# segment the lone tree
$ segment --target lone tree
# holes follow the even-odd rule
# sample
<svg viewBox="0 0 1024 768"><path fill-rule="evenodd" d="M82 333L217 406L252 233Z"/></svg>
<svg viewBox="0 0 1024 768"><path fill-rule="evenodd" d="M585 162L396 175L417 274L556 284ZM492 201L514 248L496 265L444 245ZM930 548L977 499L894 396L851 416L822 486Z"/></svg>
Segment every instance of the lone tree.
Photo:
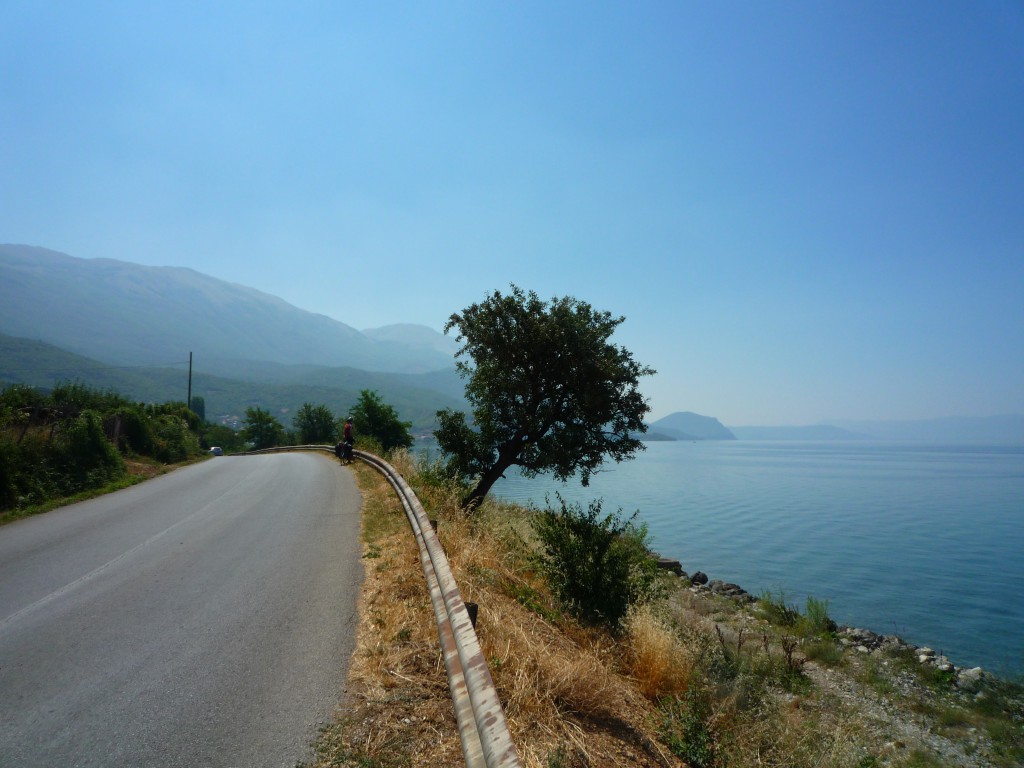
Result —
<svg viewBox="0 0 1024 768"><path fill-rule="evenodd" d="M252 443L252 448L256 450L277 446L284 441L284 429L282 424L268 411L258 407L246 408L244 424L241 434L247 440Z"/></svg>
<svg viewBox="0 0 1024 768"><path fill-rule="evenodd" d="M293 427L299 430L299 439L303 444L326 443L334 443L337 438L337 426L335 416L325 404L315 405L305 401L293 417Z"/></svg>
<svg viewBox="0 0 1024 768"><path fill-rule="evenodd" d="M444 331L458 330L457 340L464 343L457 353L456 367L466 383L466 397L472 409L472 427L463 412L447 409L438 412L439 428L434 434L452 472L477 484L463 500L463 508L474 509L508 468L517 464L528 478L550 471L560 481L579 474L584 487L608 457L618 462L631 457L644 447L634 434L647 431L643 419L649 408L638 388L638 379L655 371L636 362L630 352L608 341L623 320L569 296L545 302L513 285L508 296L496 291L483 301L451 316Z"/></svg>
<svg viewBox="0 0 1024 768"><path fill-rule="evenodd" d="M384 402L377 392L365 389L360 392L359 399L350 412L356 434L372 438L380 443L382 450L389 451L395 448L410 448L414 443L410 430L412 423L401 421L394 407Z"/></svg>

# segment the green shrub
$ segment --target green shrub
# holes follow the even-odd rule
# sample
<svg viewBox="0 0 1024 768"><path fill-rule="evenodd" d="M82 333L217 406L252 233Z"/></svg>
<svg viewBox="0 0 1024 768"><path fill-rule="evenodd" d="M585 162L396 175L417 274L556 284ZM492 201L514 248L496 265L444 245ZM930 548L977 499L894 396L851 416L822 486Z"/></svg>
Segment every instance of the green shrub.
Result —
<svg viewBox="0 0 1024 768"><path fill-rule="evenodd" d="M675 697L663 701L661 705L662 720L659 732L663 741L675 755L694 768L712 768L715 764L715 739L711 724L711 705L709 696L704 692L696 688L690 688L683 697Z"/></svg>
<svg viewBox="0 0 1024 768"><path fill-rule="evenodd" d="M555 622L562 618L557 611L552 609L546 602L542 594L527 584L511 582L505 586L505 592L520 604L548 621Z"/></svg>
<svg viewBox="0 0 1024 768"><path fill-rule="evenodd" d="M76 415L85 410L104 411L108 409L113 405L123 403L123 398L111 392L107 392L92 388L78 381L61 381L55 386L49 396L50 404L65 415Z"/></svg>
<svg viewBox="0 0 1024 768"><path fill-rule="evenodd" d="M843 653L841 648L832 638L826 637L818 638L807 644L802 649L807 658L811 660L827 666L834 667L839 665L843 659Z"/></svg>
<svg viewBox="0 0 1024 768"><path fill-rule="evenodd" d="M51 496L61 493L60 473L55 469L51 442L43 435L37 431L26 434L25 438L10 451L10 462L7 469L15 491L15 498L11 508L21 508L39 503Z"/></svg>
<svg viewBox="0 0 1024 768"><path fill-rule="evenodd" d="M63 436L56 446L54 459L57 467L63 465L66 469L66 487L62 489L65 493L74 493L86 489L98 487L120 476L124 470L124 464L116 448L107 440L99 414L91 410L83 410L68 426Z"/></svg>
<svg viewBox="0 0 1024 768"><path fill-rule="evenodd" d="M539 511L531 522L542 547L535 560L554 594L566 608L583 620L617 628L631 606L651 599L657 592L658 566L648 547L646 525L636 525L636 513L624 521L620 513L602 514L602 500L590 501L585 511L579 503L569 504L559 496L560 510L549 506Z"/></svg>
<svg viewBox="0 0 1024 768"><path fill-rule="evenodd" d="M135 403L112 391L98 391L76 382L61 382L49 393L22 385L15 385L0 391L0 510L24 510L85 491L90 491L122 479L126 471L119 449L133 454L150 455L167 462L181 460L200 452L197 432L201 425L199 417L182 403L147 405Z"/></svg>
<svg viewBox="0 0 1024 768"><path fill-rule="evenodd" d="M190 455L194 455L200 452L198 436L190 430L187 422L179 416L170 414L162 414L153 418L153 427L155 438L153 456L164 463L173 463L182 461Z"/></svg>
<svg viewBox="0 0 1024 768"><path fill-rule="evenodd" d="M119 449L130 454L152 455L155 444L155 436L152 421L142 406L121 410L108 416L107 433L116 438Z"/></svg>
<svg viewBox="0 0 1024 768"><path fill-rule="evenodd" d="M414 459L416 482L431 488L444 489L455 487L468 492L468 484L463 481L456 472L451 471L447 462L440 457L433 457L423 450Z"/></svg>
<svg viewBox="0 0 1024 768"><path fill-rule="evenodd" d="M793 627L801 616L795 607L787 603L785 594L781 589L777 595L770 591L766 591L758 598L757 609L766 620L775 625L785 627Z"/></svg>
<svg viewBox="0 0 1024 768"><path fill-rule="evenodd" d="M18 455L16 446L4 436L0 434L0 510L15 506L18 495L16 481L15 465Z"/></svg>
<svg viewBox="0 0 1024 768"><path fill-rule="evenodd" d="M828 615L828 600L820 600L811 596L807 596L805 613L801 614L796 607L788 602L785 593L780 590L778 594L766 590L759 598L757 604L757 609L763 618L775 625L781 627L793 628L798 635L807 638L823 638L832 637L837 629L837 625Z"/></svg>
<svg viewBox="0 0 1024 768"><path fill-rule="evenodd" d="M357 440L355 445L355 449L379 456L387 460L390 454L375 437L366 435L360 435Z"/></svg>
<svg viewBox="0 0 1024 768"><path fill-rule="evenodd" d="M837 626L828 613L829 604L828 600L820 600L808 595L806 602L806 612L797 620L797 628L800 634L806 637L816 637L820 638L832 636L837 631Z"/></svg>

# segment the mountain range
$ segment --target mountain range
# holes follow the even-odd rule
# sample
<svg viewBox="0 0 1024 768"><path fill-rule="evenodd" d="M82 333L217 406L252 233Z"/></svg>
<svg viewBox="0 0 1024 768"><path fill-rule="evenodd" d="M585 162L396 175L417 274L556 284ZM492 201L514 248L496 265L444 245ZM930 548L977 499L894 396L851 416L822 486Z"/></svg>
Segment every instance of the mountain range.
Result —
<svg viewBox="0 0 1024 768"><path fill-rule="evenodd" d="M237 426L247 407L256 406L269 410L288 427L294 413L302 403L325 404L337 415L344 415L356 401L362 389L376 390L386 402L394 406L402 419L412 423L414 433L427 433L433 429L436 411L442 408L464 408L463 383L453 369L423 374L399 374L364 371L356 369L261 364L242 367L244 376L221 376L197 370L192 374L191 393L203 398L208 420ZM167 367L117 366L71 353L43 342L0 335L0 388L17 383L47 389L62 381L76 381L100 390L113 390L139 402L186 401L189 389L187 364Z"/></svg>
<svg viewBox="0 0 1024 768"><path fill-rule="evenodd" d="M376 389L418 433L431 431L439 408L464 408L464 382L454 370L455 340L422 325L399 324L361 331L329 317L300 309L275 296L183 268L146 266L108 259L81 259L43 248L23 245L0 245L0 386L20 382L47 389L60 381L74 380L148 402L187 399L189 353L193 356L192 394L203 397L208 419L232 422L254 405L269 409L289 425L291 413L303 403L325 404L340 416L355 402L361 389ZM845 422L799 427L726 427L715 418L679 411L651 423L645 440L846 440L861 439L1024 444L1024 416L877 422Z"/></svg>
<svg viewBox="0 0 1024 768"><path fill-rule="evenodd" d="M67 379L120 392L140 401L186 400L188 390L188 359L193 357L192 393L204 399L208 419L233 422L254 404L272 410L287 426L291 413L304 402L327 405L340 416L355 402L361 389L374 389L420 432L432 428L437 409L463 406L463 383L454 370L455 341L425 326L402 324L360 331L333 319L299 309L274 296L182 268L145 266L107 259L80 259L43 248L20 245L0 245L0 384L23 383L45 388Z"/></svg>
<svg viewBox="0 0 1024 768"><path fill-rule="evenodd" d="M689 441L690 440L737 440L736 436L715 418L704 416L690 412L676 412L650 423L648 427L648 435L645 439L665 439Z"/></svg>
<svg viewBox="0 0 1024 768"><path fill-rule="evenodd" d="M238 284L225 282L186 268L145 266L109 259L81 259L47 249L21 245L0 245L0 332L11 336L39 340L96 360L125 365L158 365L180 361L192 352L207 370L232 370L238 360L289 365L311 364L398 373L419 373L452 367L455 341L424 326L399 325L362 332L329 317L302 310L274 296Z"/></svg>

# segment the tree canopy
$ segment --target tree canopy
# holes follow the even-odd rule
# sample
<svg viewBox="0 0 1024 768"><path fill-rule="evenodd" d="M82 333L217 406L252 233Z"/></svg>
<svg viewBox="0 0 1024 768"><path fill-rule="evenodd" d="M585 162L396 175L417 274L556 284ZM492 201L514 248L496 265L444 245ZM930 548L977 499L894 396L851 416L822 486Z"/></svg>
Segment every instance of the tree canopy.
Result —
<svg viewBox="0 0 1024 768"><path fill-rule="evenodd" d="M283 425L267 410L257 407L249 407L245 413L244 427L241 432L244 438L252 443L252 448L256 450L277 446L283 442L285 436Z"/></svg>
<svg viewBox="0 0 1024 768"><path fill-rule="evenodd" d="M371 438L378 442L384 451L400 448L409 448L414 442L410 433L411 423L401 421L394 407L384 402L377 392L365 389L360 392L359 399L350 412L356 434Z"/></svg>
<svg viewBox="0 0 1024 768"><path fill-rule="evenodd" d="M455 330L462 345L457 354L456 368L466 380L466 397L472 410L472 425L463 412L447 409L438 412L439 427L435 435L453 473L477 483L462 503L468 508L476 507L506 470L516 464L528 478L548 471L561 481L578 474L584 486L607 458L617 462L630 458L644 446L634 435L647 431L643 419L649 408L638 387L639 378L655 372L635 361L630 352L609 341L616 328L625 320L571 297L554 298L548 303L514 285L507 296L496 290L483 301L449 317L444 332Z"/></svg>
<svg viewBox="0 0 1024 768"><path fill-rule="evenodd" d="M298 410L293 419L293 425L299 432L299 439L301 443L306 445L328 443L332 444L337 440L338 430L335 416L327 406L322 404L316 406L306 401Z"/></svg>

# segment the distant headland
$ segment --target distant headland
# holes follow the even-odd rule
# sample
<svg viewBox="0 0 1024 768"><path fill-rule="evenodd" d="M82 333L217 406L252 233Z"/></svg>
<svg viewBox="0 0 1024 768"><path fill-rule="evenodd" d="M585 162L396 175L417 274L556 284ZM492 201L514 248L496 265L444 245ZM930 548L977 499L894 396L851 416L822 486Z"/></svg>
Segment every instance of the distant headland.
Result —
<svg viewBox="0 0 1024 768"><path fill-rule="evenodd" d="M1024 414L1011 414L987 417L953 417L917 420L871 421L855 421L839 420L833 423L798 426L725 426L716 418L685 411L679 411L652 422L642 437L644 441L763 440L792 441L853 441L862 440L916 442L936 444L1011 445L1024 446Z"/></svg>

